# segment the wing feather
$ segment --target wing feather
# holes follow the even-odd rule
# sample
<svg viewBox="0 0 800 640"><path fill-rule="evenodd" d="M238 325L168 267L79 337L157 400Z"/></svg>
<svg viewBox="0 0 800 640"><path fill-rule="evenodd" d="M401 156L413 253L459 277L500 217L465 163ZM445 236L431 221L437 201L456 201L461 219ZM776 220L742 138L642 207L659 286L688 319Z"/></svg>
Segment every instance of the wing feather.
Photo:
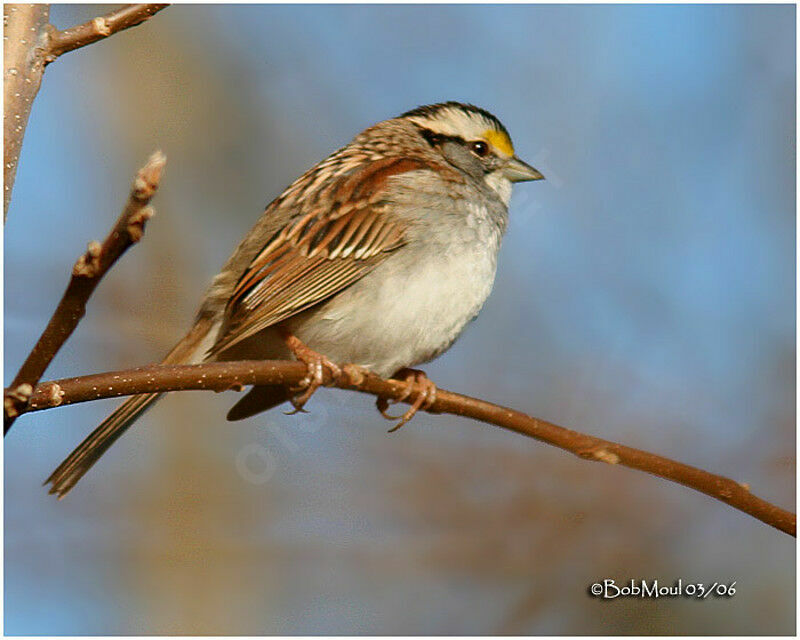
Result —
<svg viewBox="0 0 800 640"><path fill-rule="evenodd" d="M424 161L407 158L386 158L368 163L325 186L320 186L316 176L309 176L312 185L316 184L318 192L300 200L308 203L309 211L304 211L296 199L293 203L294 211L287 224L268 240L241 275L226 308L225 322L211 353L218 353L259 332L323 301L349 286L368 273L405 242L406 223L390 215L391 199L389 178L411 171L431 169ZM321 208L320 201L329 203L328 208Z"/></svg>

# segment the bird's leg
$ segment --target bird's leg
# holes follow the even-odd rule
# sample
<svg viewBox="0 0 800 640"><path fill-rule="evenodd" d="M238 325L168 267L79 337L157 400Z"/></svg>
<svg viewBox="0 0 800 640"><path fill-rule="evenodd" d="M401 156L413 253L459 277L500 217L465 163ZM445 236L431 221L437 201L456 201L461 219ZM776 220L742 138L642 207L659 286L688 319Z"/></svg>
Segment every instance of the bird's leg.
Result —
<svg viewBox="0 0 800 640"><path fill-rule="evenodd" d="M376 406L383 417L389 420L401 420L389 432L394 432L411 420L420 409L427 410L435 403L437 387L426 375L423 371L409 368L403 368L394 374L393 378L405 380L406 388L403 393L394 403L404 401L415 392L415 384L422 388L417 392L417 396L407 411L400 416L392 416L386 413L390 403L387 399L377 398Z"/></svg>
<svg viewBox="0 0 800 640"><path fill-rule="evenodd" d="M304 390L301 395L289 399L295 409L289 415L303 411L303 407L313 394L324 383L324 367L328 368L333 378L338 380L342 374L341 368L325 356L310 348L286 328L279 328L280 335L289 349L298 361L305 363L307 367L306 376L298 383L298 387L292 390Z"/></svg>

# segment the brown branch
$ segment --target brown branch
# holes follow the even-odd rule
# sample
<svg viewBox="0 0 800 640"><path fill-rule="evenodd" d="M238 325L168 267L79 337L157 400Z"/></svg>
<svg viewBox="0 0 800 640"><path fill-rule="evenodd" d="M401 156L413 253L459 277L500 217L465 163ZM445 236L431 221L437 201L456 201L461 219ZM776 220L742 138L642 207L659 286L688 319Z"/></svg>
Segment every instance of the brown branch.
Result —
<svg viewBox="0 0 800 640"><path fill-rule="evenodd" d="M90 242L86 253L79 257L74 266L69 284L47 326L4 395L4 433L7 433L31 392L56 354L72 333L85 313L87 301L104 275L125 252L128 248L141 238L146 221L153 215L153 209L147 206L157 189L166 159L162 152L155 152L139 171L133 183L126 205L111 231L103 243Z"/></svg>
<svg viewBox="0 0 800 640"><path fill-rule="evenodd" d="M68 29L60 30L49 24L49 4L4 4L4 11L4 192L4 223L6 219L25 130L33 103L40 87L45 66L65 53L87 45L148 20L153 15L169 5L163 4L142 4L126 5L113 12Z"/></svg>
<svg viewBox="0 0 800 640"><path fill-rule="evenodd" d="M169 4L128 4L117 10L84 23L64 30L58 30L51 26L49 36L49 44L45 59L46 64L52 62L65 53L83 47L110 36L118 32L138 25L146 21L156 13L166 8Z"/></svg>
<svg viewBox="0 0 800 640"><path fill-rule="evenodd" d="M710 496L792 536L796 536L796 515L754 496L747 486L730 479L657 455L578 432L478 399L439 389L429 411L468 417L507 429L563 449L584 459L625 466L667 479ZM188 390L215 390L240 389L246 385L296 385L306 374L305 364L287 361L243 361L188 365L155 365L134 369L65 379L42 383L34 389L26 406L20 408L20 412L41 410L61 405L140 393ZM343 368L347 374L336 381L326 376L326 384L399 401L406 388L405 383L394 380L386 380L347 365Z"/></svg>
<svg viewBox="0 0 800 640"><path fill-rule="evenodd" d="M6 219L23 139L31 108L40 86L45 64L44 55L47 44L47 25L49 18L49 4L5 4L3 10L4 26L4 221Z"/></svg>

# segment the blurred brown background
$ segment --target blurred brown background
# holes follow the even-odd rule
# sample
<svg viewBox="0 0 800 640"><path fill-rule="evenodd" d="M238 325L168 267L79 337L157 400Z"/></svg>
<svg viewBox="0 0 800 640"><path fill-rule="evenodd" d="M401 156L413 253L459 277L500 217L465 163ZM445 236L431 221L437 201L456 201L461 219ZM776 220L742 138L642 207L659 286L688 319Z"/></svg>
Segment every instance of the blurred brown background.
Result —
<svg viewBox="0 0 800 640"><path fill-rule="evenodd" d="M750 483L756 494L792 510L795 502L794 185L794 6L189 6L173 6L142 26L66 56L49 67L32 114L5 234L5 373L12 376L53 310L74 258L115 219L134 171L156 147L165 150L169 162L146 237L101 284L84 322L47 373L53 377L132 366L160 358L186 327L205 285L268 202L296 176L368 125L423 103L452 99L474 102L496 113L512 132L518 152L548 176L548 181L518 188L494 292L482 314L451 351L425 369L439 385L518 408L548 420L659 453ZM309 404L310 415L288 417L277 411L232 425L223 420L235 394L175 393L145 417L62 503L47 496L39 483L115 404L106 401L37 414L20 420L5 443L5 632L11 634L794 634L795 540L701 495L631 470L591 464L499 429L447 416L421 416L392 436L367 398L323 389ZM604 578L738 584L734 598L599 601L588 596L588 586ZM52 21L60 27L87 20L110 6L53 6Z"/></svg>

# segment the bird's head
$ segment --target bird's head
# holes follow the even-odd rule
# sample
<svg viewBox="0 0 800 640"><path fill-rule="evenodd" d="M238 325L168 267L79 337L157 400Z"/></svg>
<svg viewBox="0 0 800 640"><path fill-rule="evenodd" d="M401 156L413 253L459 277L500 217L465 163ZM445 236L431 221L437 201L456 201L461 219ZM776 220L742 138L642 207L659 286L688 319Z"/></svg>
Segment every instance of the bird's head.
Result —
<svg viewBox="0 0 800 640"><path fill-rule="evenodd" d="M510 196L512 182L544 179L543 174L516 156L509 133L499 119L487 111L472 105L455 102L448 102L433 105L422 106L405 113L400 117L413 123L427 143L444 156L449 163L474 178L482 180L507 203Z"/></svg>

